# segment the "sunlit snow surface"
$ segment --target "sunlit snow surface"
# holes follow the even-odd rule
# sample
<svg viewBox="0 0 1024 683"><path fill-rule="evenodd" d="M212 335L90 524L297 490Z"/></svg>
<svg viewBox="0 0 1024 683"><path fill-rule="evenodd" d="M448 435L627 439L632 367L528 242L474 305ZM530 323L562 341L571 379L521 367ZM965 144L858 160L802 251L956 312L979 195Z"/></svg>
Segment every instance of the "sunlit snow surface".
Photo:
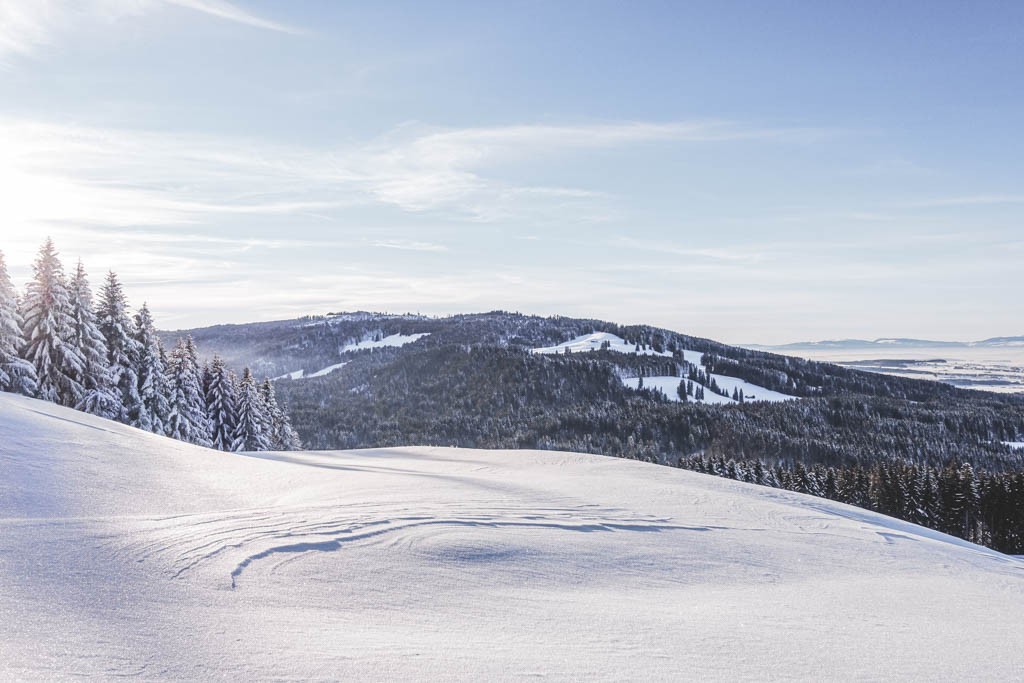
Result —
<svg viewBox="0 0 1024 683"><path fill-rule="evenodd" d="M1024 563L911 525L827 501L643 463L579 454L415 448L355 452L234 455L202 450L39 402L0 395L0 680L137 677L150 679L309 680L684 680L847 679L1014 680L1024 668Z"/></svg>

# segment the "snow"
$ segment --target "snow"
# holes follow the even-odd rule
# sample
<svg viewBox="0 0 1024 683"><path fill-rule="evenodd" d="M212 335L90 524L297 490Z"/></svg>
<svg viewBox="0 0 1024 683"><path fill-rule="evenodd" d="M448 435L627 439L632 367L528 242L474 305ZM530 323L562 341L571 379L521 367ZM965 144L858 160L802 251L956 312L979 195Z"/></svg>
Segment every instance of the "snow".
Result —
<svg viewBox="0 0 1024 683"><path fill-rule="evenodd" d="M696 367L700 367L703 365L704 353L690 350L683 350L682 353L684 361Z"/></svg>
<svg viewBox="0 0 1024 683"><path fill-rule="evenodd" d="M352 344L347 345L341 349L342 353L352 351L390 347L400 347L418 340L429 335L431 333L417 333L409 335L396 334L390 335L379 340L367 340Z"/></svg>
<svg viewBox="0 0 1024 683"><path fill-rule="evenodd" d="M322 377L331 373L344 367L349 362L343 362L336 364L326 367L307 376L310 378Z"/></svg>
<svg viewBox="0 0 1024 683"><path fill-rule="evenodd" d="M705 387L705 397L703 401L697 401L691 397L687 397L690 401L709 404L728 404L739 403L731 398L734 388L743 389L745 401L772 401L794 400L798 398L767 389L740 379L718 374L711 374L718 386L729 393L729 397L723 396ZM661 390L669 399L678 401L678 386L681 381L685 382L687 378L682 378L671 376L652 376L643 378L644 388ZM639 377L630 377L622 380L625 385L634 389L638 389ZM694 382L694 387L701 386L698 382Z"/></svg>
<svg viewBox="0 0 1024 683"><path fill-rule="evenodd" d="M637 350L635 344L630 344L620 337L610 333L596 332L591 334L581 336L569 341L555 346L531 349L533 353L542 354L552 354L565 353L567 348L571 353L595 351L601 350L603 343L608 342L610 351L622 353L671 357L671 353L666 351L657 352L649 347Z"/></svg>
<svg viewBox="0 0 1024 683"><path fill-rule="evenodd" d="M1014 680L1024 668L1019 618L1024 611L1024 562L916 526L825 500L634 461L571 453L424 448L241 455L204 450L41 402L0 393L0 651L0 680L92 678L279 680L504 680L541 676L551 680L806 679Z"/></svg>
<svg viewBox="0 0 1024 683"><path fill-rule="evenodd" d="M739 389L743 391L745 400L752 401L767 401L772 402L790 400L795 400L796 397L791 396L778 392L770 390L740 379L724 375L712 374L711 377L715 379L716 383L731 396L734 389Z"/></svg>
<svg viewBox="0 0 1024 683"><path fill-rule="evenodd" d="M600 332L578 337L573 340L555 346L531 349L534 354L554 354L565 353L567 348L572 353L587 352L600 350L605 343L609 344L609 350L617 352L672 357L672 352L657 352L649 348L636 351L636 344L629 344L619 337L609 333ZM766 389L739 379L715 374L714 377L722 389L728 390L730 397L726 397L706 389L704 401L695 401L710 404L737 403L731 399L733 388L742 388L746 397L757 397L749 400L777 401L794 399L794 397ZM680 401L677 391L680 378L672 376L652 376L644 378L644 388L661 390L670 400ZM704 353L691 350L681 350L683 360L697 368L703 365ZM625 385L634 389L638 388L639 380L636 376L622 379Z"/></svg>
<svg viewBox="0 0 1024 683"><path fill-rule="evenodd" d="M680 401L678 394L678 387L681 381L686 382L685 378L670 376L650 376L643 378L643 385L645 389L658 389L669 399L673 401ZM692 397L687 397L690 402L712 404L736 403L731 399L706 389L704 401L696 400ZM637 389L639 385L639 377L629 377L622 380L625 385L633 389ZM694 382L695 387L700 386L698 382Z"/></svg>
<svg viewBox="0 0 1024 683"><path fill-rule="evenodd" d="M274 380L289 379L293 380L302 379L304 376L304 370L299 370L295 371L284 374L274 378Z"/></svg>
<svg viewBox="0 0 1024 683"><path fill-rule="evenodd" d="M1010 442L1008 441L1003 443L1013 449L1024 449L1024 442Z"/></svg>
<svg viewBox="0 0 1024 683"><path fill-rule="evenodd" d="M366 340L356 343L346 345L341 349L341 353L367 349L376 349L388 347L400 347L414 342L429 335L431 333L417 333L412 335L393 334L378 340ZM295 380L309 378L323 377L344 367L348 361L331 365L306 375L304 370L298 370L284 374L274 379L290 379Z"/></svg>

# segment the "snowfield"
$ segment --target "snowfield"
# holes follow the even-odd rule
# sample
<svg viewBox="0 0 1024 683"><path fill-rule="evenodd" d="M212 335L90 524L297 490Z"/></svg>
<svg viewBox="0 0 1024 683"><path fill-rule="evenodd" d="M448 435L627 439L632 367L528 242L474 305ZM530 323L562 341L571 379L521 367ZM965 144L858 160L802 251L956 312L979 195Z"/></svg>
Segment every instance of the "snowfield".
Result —
<svg viewBox="0 0 1024 683"><path fill-rule="evenodd" d="M919 527L829 501L648 464L581 454L412 448L330 453L228 454L200 449L38 401L0 393L0 679L51 680L85 678L280 680L505 680L542 677L553 680L806 679L1014 680L1024 668L1024 562Z"/></svg>
<svg viewBox="0 0 1024 683"><path fill-rule="evenodd" d="M418 333L410 335L394 334L378 340L367 340L347 345L341 349L341 353L367 349L375 349L391 347L400 347L415 342L431 333ZM285 379L298 380L298 379L323 377L343 368L349 361L345 361L328 366L307 375L303 369L287 373L274 378L276 380Z"/></svg>
<svg viewBox="0 0 1024 683"><path fill-rule="evenodd" d="M348 364L348 362L343 362L332 365L310 374L308 377L311 378L322 377L342 368Z"/></svg>
<svg viewBox="0 0 1024 683"><path fill-rule="evenodd" d="M360 342L347 345L341 350L342 353L359 350L392 347L400 347L415 342L431 333L417 333L411 335L393 334L378 340L365 340Z"/></svg>
<svg viewBox="0 0 1024 683"><path fill-rule="evenodd" d="M630 344L620 337L610 333L597 332L554 346L531 349L532 353L541 354L580 353L601 350L607 343L607 350L626 354L653 355L671 358L673 354L667 351L657 352L649 347L637 348L635 344ZM694 401L710 404L725 404L738 403L731 398L734 388L742 389L747 400L775 401L792 400L796 398L752 384L740 379L718 374L712 374L719 386L729 392L729 398L706 389L704 401ZM677 391L681 378L672 376L653 376L644 378L644 388L661 390L670 400L680 401ZM699 368L703 365L704 353L692 350L682 350L683 361ZM627 377L622 380L626 386L637 390L639 383L639 377Z"/></svg>
<svg viewBox="0 0 1024 683"><path fill-rule="evenodd" d="M717 393L706 387L703 401L688 397L689 401L693 402L711 404L734 404L739 402L730 398L734 389L742 389L745 401L773 401L796 400L797 398L758 386L740 379L718 374L711 374L720 388L729 392L729 398ZM686 378L670 376L652 376L643 378L644 388L651 389L658 389L664 393L668 399L679 402L678 389L680 382L687 382ZM622 380L625 385L636 390L639 386L639 377L630 377ZM694 382L694 386L702 386L698 383Z"/></svg>
<svg viewBox="0 0 1024 683"><path fill-rule="evenodd" d="M667 357L672 357L671 353L666 351L658 352L649 347L645 347L638 350L635 344L630 344L620 337L610 333L597 332L581 336L567 342L551 347L533 348L532 352L538 354L553 354L570 352L571 353L587 352L601 350L604 344L608 344L608 350L621 353L645 355L655 355Z"/></svg>

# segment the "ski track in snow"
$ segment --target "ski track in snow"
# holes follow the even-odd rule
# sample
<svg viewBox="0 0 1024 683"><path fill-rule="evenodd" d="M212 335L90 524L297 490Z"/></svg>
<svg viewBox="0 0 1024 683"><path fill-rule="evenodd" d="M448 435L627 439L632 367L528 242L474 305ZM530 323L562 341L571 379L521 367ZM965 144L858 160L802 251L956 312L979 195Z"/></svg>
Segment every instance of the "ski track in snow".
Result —
<svg viewBox="0 0 1024 683"><path fill-rule="evenodd" d="M935 532L830 501L637 462L569 453L412 448L330 453L226 454L200 449L36 401L0 393L0 614L0 680L139 677L144 679L505 680L542 676L555 680L804 679L1015 679L1024 666L1018 617L1024 609L1024 562Z"/></svg>

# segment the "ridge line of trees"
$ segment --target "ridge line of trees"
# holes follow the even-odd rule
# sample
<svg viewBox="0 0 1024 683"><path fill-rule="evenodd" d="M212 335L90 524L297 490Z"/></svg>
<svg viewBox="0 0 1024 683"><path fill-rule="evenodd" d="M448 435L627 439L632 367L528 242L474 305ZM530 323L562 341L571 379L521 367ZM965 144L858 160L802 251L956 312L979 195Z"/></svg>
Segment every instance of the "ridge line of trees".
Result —
<svg viewBox="0 0 1024 683"><path fill-rule="evenodd" d="M934 466L912 463L877 462L865 465L839 467L816 464L809 467L800 462L772 465L759 459L738 460L702 454L679 458L678 467L716 476L808 494L848 504L910 522L1007 553L1020 553L1024 548L1024 472L1003 473L979 472L966 462Z"/></svg>
<svg viewBox="0 0 1024 683"><path fill-rule="evenodd" d="M10 279L2 251L0 255L0 390L45 400L185 442L226 451L296 450L303 447L288 415L278 402L273 385L268 379L259 384L247 367L239 379L216 355L211 363L200 366L198 351L191 337L181 338L169 354L165 351L146 303L132 315L117 274L109 271L95 304L84 265L79 261L69 280L51 239L47 239L40 249L24 294L19 297Z"/></svg>

